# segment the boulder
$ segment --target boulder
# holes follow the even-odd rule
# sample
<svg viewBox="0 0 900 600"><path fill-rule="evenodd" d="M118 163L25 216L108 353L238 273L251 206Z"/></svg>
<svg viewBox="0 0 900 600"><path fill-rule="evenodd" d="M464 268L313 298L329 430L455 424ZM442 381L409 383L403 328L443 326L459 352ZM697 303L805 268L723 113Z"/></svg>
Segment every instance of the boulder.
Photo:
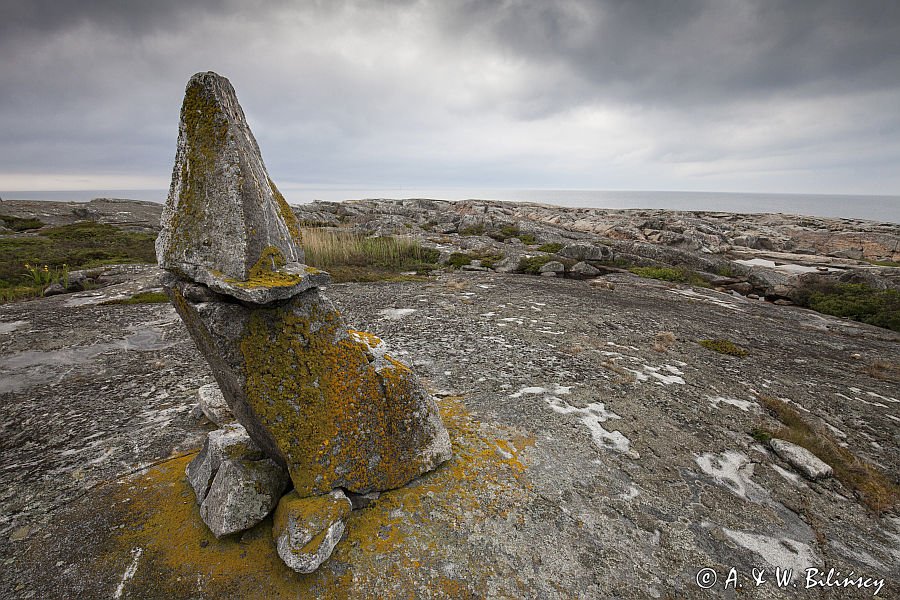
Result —
<svg viewBox="0 0 900 600"><path fill-rule="evenodd" d="M385 343L368 333L349 331L337 311L316 289L307 290L286 302L265 308L249 306L222 299L193 303L182 292L192 284L178 282L168 288L176 308L199 349L206 358L233 414L263 451L288 469L298 494L302 496L326 493L339 486L359 494L399 487L451 457L450 441L434 401L408 367L386 353Z"/></svg>
<svg viewBox="0 0 900 600"><path fill-rule="evenodd" d="M778 456L790 464L810 480L817 480L829 477L833 474L833 469L805 448L784 440L774 438L770 440L770 446Z"/></svg>
<svg viewBox="0 0 900 600"><path fill-rule="evenodd" d="M229 80L211 72L195 74L187 84L181 114L175 163L169 194L161 218L161 231L155 243L160 267L242 300L260 304L287 298L305 289L327 283L327 274L304 265L297 218L268 175L255 140Z"/></svg>
<svg viewBox="0 0 900 600"><path fill-rule="evenodd" d="M217 538L244 530L254 526L267 516L276 506L288 482L288 475L281 466L265 456L250 439L243 427L233 424L223 429L210 432L202 450L187 467L187 474L199 504L201 517Z"/></svg>
<svg viewBox="0 0 900 600"><path fill-rule="evenodd" d="M293 491L283 497L279 503L274 516L272 532L280 558L293 570L300 573L312 573L329 557L345 531L345 520L352 510L352 503L341 490L335 490L327 494L309 497L300 497Z"/></svg>
<svg viewBox="0 0 900 600"><path fill-rule="evenodd" d="M572 266L570 272L574 275L587 278L594 277L600 274L600 270L594 267L587 262L581 261Z"/></svg>
<svg viewBox="0 0 900 600"><path fill-rule="evenodd" d="M580 261L594 260L597 261L611 260L613 256L612 249L607 246L601 245L596 245L589 242L575 242L565 246L557 252L558 255Z"/></svg>
<svg viewBox="0 0 900 600"><path fill-rule="evenodd" d="M199 406L206 418L220 427L235 421L234 416L228 406L222 393L217 384L213 383L202 386L198 389Z"/></svg>
<svg viewBox="0 0 900 600"><path fill-rule="evenodd" d="M542 276L547 273L551 273L555 275L561 275L565 272L565 268L564 264L558 261L549 261L543 265L539 268L539 272Z"/></svg>

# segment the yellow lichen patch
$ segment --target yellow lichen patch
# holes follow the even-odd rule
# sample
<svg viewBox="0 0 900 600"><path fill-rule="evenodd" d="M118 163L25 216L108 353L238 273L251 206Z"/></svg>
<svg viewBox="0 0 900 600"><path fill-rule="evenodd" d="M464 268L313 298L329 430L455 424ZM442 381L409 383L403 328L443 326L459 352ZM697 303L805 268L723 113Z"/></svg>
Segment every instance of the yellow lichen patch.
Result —
<svg viewBox="0 0 900 600"><path fill-rule="evenodd" d="M322 494L336 487L359 491L399 487L421 472L423 464L419 452L430 443L433 432L421 409L423 398L412 373L399 362L379 373L371 364L367 346L347 334L338 315L314 303L308 308L296 300L284 307L254 311L239 345L244 359L248 402L258 419L267 427L286 459L294 484L301 495Z"/></svg>
<svg viewBox="0 0 900 600"><path fill-rule="evenodd" d="M272 246L267 246L261 253L260 257L248 273L248 279L244 281L229 278L225 278L226 282L241 288L280 287L289 287L300 283L302 279L300 275L279 271L286 263L286 259L279 248Z"/></svg>
<svg viewBox="0 0 900 600"><path fill-rule="evenodd" d="M293 519L313 537L317 537L319 533L324 533L331 524L340 519L350 512L350 503L343 497L335 498L328 494L302 498L298 497L296 491L291 491L282 498L274 514L273 521L273 538L277 538L287 529L289 520ZM306 550L313 539L301 550Z"/></svg>
<svg viewBox="0 0 900 600"><path fill-rule="evenodd" d="M367 345L370 348L377 348L383 344L383 342L380 338L373 334L366 332L354 330L349 330L348 332L355 340Z"/></svg>
<svg viewBox="0 0 900 600"><path fill-rule="evenodd" d="M115 505L128 507L124 528L113 531L108 562L117 565L128 562L132 548L143 548L142 560L129 586L155 597L378 598L482 598L489 582L501 598L529 596L527 586L516 567L488 547L486 556L475 551L480 533L495 527L521 528L523 510L534 498L527 476L528 450L534 440L511 429L478 423L467 411L460 398L441 399L441 413L451 435L455 454L452 460L402 488L383 493L371 507L352 512L346 521L347 532L330 559L311 575L298 575L286 567L277 555L272 538L271 517L247 533L215 539L200 519L192 490L183 473L190 456L168 462L125 484L114 495ZM501 445L515 451L520 469L496 451Z"/></svg>
<svg viewBox="0 0 900 600"><path fill-rule="evenodd" d="M293 239L298 245L302 243L302 235L299 227L299 223L295 215L286 201L270 178L268 183L278 206L279 213L284 221L289 232Z"/></svg>

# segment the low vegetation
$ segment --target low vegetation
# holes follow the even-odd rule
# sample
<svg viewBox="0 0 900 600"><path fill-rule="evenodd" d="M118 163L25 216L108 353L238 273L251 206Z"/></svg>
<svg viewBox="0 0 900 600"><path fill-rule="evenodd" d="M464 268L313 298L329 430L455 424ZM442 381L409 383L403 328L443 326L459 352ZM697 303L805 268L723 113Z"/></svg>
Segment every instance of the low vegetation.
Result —
<svg viewBox="0 0 900 600"><path fill-rule="evenodd" d="M843 317L900 332L900 290L879 290L863 284L833 283L835 284L824 284L808 292L805 296L798 299L798 304L819 312L835 316Z"/></svg>
<svg viewBox="0 0 900 600"><path fill-rule="evenodd" d="M138 293L128 298L123 298L110 300L100 303L103 305L117 305L122 304L127 305L138 304L161 303L167 303L169 300L168 296L163 292L157 291L147 291Z"/></svg>
<svg viewBox="0 0 900 600"><path fill-rule="evenodd" d="M557 243L547 243L540 246L537 250L541 252L545 252L547 253L554 254L559 251L563 248L563 244Z"/></svg>
<svg viewBox="0 0 900 600"><path fill-rule="evenodd" d="M900 486L882 473L875 467L857 456L850 450L842 446L823 428L814 425L789 404L776 398L768 396L759 396L758 401L768 412L783 425L777 429L758 427L750 433L759 441L767 442L772 438L779 438L804 447L834 469L834 477L846 487L854 492L863 503L878 514L895 508L900 502Z"/></svg>
<svg viewBox="0 0 900 600"><path fill-rule="evenodd" d="M716 352L727 355L741 358L749 355L749 351L726 339L718 338L720 339L710 339L700 340L699 343L703 347Z"/></svg>
<svg viewBox="0 0 900 600"><path fill-rule="evenodd" d="M156 263L154 244L155 234L128 232L107 224L80 222L74 224L56 227L43 227L36 235L0 237L0 300L5 301L40 296L48 285L58 282L67 285L65 279L69 271L111 264L134 263Z"/></svg>
<svg viewBox="0 0 900 600"><path fill-rule="evenodd" d="M499 261L503 259L502 255L488 252L483 252L475 251L466 253L456 252L450 254L447 263L451 268L457 269L473 263L473 261L480 261L480 265L491 269Z"/></svg>
<svg viewBox="0 0 900 600"><path fill-rule="evenodd" d="M652 348L655 352L663 353L667 352L674 344L676 340L676 337L674 333L669 331L663 331L656 334Z"/></svg>
<svg viewBox="0 0 900 600"><path fill-rule="evenodd" d="M435 268L439 257L438 250L423 247L415 240L390 236L369 237L353 232L335 228L303 228L302 233L304 250L308 264L328 271L336 282L355 281L372 281L410 278L402 273L415 272L419 275L426 274Z"/></svg>
<svg viewBox="0 0 900 600"><path fill-rule="evenodd" d="M518 270L524 273L535 275L539 274L541 267L548 263L557 259L550 255L538 255L531 257L524 257L520 259Z"/></svg>
<svg viewBox="0 0 900 600"><path fill-rule="evenodd" d="M710 284L696 273L687 269L678 267L654 267L630 267L628 270L635 274L645 278L649 278L678 283L683 283L699 287L703 287L710 288Z"/></svg>
<svg viewBox="0 0 900 600"><path fill-rule="evenodd" d="M23 218L6 215L0 215L0 221L5 227L14 231L19 232L35 229L39 229L45 225L43 222L36 218Z"/></svg>
<svg viewBox="0 0 900 600"><path fill-rule="evenodd" d="M900 363L891 362L882 360L878 360L864 368L863 372L874 378L885 381L900 383Z"/></svg>

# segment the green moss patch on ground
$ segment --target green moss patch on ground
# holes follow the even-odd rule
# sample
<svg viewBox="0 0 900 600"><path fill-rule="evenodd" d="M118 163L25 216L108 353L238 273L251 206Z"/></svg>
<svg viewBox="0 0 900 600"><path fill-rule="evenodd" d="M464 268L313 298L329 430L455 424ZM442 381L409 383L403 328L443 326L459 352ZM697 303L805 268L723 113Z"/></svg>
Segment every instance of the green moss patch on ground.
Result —
<svg viewBox="0 0 900 600"><path fill-rule="evenodd" d="M890 329L896 331L900 331L900 290L879 290L863 284L832 284L823 286L811 292L805 297L800 299L800 304L819 312L835 316L849 318L853 320Z"/></svg>
<svg viewBox="0 0 900 600"><path fill-rule="evenodd" d="M698 343L705 348L726 355L742 358L749 355L749 351L726 339L719 338L717 339L710 339L700 340Z"/></svg>
<svg viewBox="0 0 900 600"><path fill-rule="evenodd" d="M683 283L699 287L704 287L709 288L710 284L704 279L694 272L684 268L678 267L632 267L627 270L642 277L649 278L677 283Z"/></svg>
<svg viewBox="0 0 900 600"><path fill-rule="evenodd" d="M0 299L11 300L16 298L40 295L40 291L26 269L25 265L47 266L49 270L76 270L111 264L134 263L155 263L154 234L125 231L111 225L92 222L79 222L73 224L42 229L35 235L0 236Z"/></svg>

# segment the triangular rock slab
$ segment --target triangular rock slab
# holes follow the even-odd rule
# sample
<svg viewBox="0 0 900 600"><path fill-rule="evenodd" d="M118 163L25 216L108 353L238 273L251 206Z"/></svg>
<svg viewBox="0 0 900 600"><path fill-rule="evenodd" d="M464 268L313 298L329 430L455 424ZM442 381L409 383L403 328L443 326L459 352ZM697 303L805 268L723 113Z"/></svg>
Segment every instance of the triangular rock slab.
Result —
<svg viewBox="0 0 900 600"><path fill-rule="evenodd" d="M177 150L171 185L161 221L162 229L156 241L157 259L162 268L244 301L261 304L288 298L306 289L328 283L328 274L305 265L297 219L268 174L256 142L229 80L215 73L205 72L194 75L187 84L181 112Z"/></svg>
<svg viewBox="0 0 900 600"><path fill-rule="evenodd" d="M195 296L189 283L175 282L169 289L174 304L196 344L206 358L232 412L260 448L286 467L300 497L327 493L336 487L360 494L400 487L452 457L450 438L440 418L435 401L408 367L386 354L383 342L371 334L349 331L336 309L313 288L277 306L251 307L233 302L204 298L204 302L191 302L184 295Z"/></svg>

